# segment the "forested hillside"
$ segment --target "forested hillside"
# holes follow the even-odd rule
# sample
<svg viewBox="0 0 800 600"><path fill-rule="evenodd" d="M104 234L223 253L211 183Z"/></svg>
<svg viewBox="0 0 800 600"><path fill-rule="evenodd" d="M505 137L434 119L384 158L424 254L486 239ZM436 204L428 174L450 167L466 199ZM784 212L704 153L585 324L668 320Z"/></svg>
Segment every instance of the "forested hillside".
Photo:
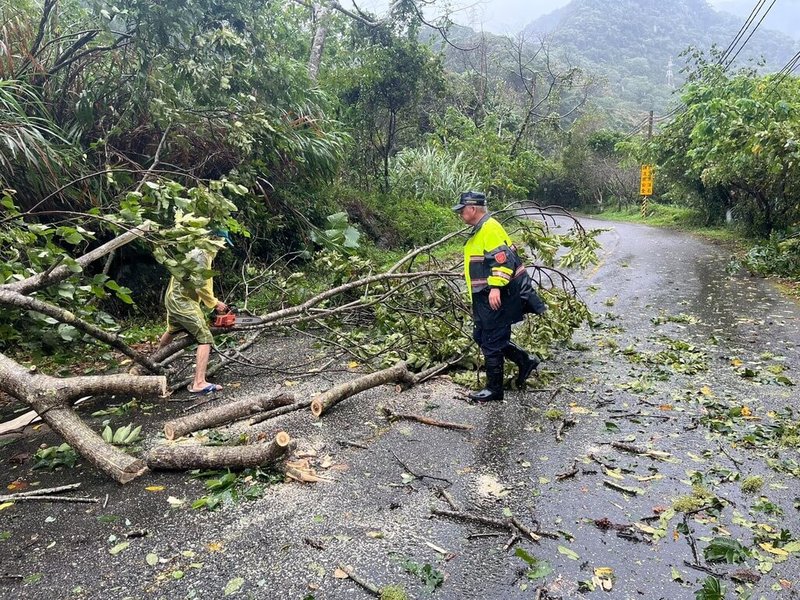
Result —
<svg viewBox="0 0 800 600"><path fill-rule="evenodd" d="M600 0L575 0L566 6L536 20L524 29L527 36L547 36L553 46L566 57L607 82L607 99L599 101L605 110L617 115L621 111L645 111L652 108L661 113L674 98L673 92L686 78L681 72L687 61L680 55L690 46L706 50L715 45L724 49L739 31L744 19L715 11L705 0L622 0L611 2ZM792 55L800 43L779 32L759 28L736 59L737 65L764 58L766 62L761 71L776 72ZM671 60L673 77L671 86L667 77Z"/></svg>

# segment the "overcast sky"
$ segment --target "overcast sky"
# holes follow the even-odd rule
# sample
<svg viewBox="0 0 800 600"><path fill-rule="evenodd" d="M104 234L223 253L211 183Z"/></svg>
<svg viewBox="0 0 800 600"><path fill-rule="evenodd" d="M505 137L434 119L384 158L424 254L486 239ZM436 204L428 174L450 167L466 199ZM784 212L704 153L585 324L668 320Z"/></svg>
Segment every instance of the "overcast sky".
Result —
<svg viewBox="0 0 800 600"><path fill-rule="evenodd" d="M568 4L570 0L451 0L450 4L457 11L453 16L453 21L478 29L482 28L495 33L515 33L520 31L528 24L540 15L548 13L555 9ZM388 0L361 0L356 2L359 7L381 14L388 4ZM726 0L710 0L711 4L715 6L726 3Z"/></svg>

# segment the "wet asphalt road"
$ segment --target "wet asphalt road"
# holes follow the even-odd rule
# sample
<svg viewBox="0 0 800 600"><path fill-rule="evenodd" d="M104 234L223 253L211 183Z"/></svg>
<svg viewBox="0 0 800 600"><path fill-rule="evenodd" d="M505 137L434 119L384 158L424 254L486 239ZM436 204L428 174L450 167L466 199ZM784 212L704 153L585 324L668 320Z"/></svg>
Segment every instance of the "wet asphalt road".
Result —
<svg viewBox="0 0 800 600"><path fill-rule="evenodd" d="M406 561L438 569L447 579L431 596L446 599L579 598L598 568L612 569L610 598L690 599L708 574L685 562L718 572L732 599L739 584L729 577L735 571L750 571L752 598L795 598L800 588L800 552L780 552L779 529L800 540L800 472L791 469L800 459L784 409L797 405L798 391L785 382L800 382L800 309L762 280L725 274L726 249L683 234L637 226L585 221L587 227L605 226L601 264L576 278L597 319L543 366L547 376L541 391L509 392L504 403L474 407L457 398L458 388L444 377L402 393L388 386L352 397L316 422L304 411L257 426L267 434L283 429L299 440L299 451L330 481L311 484L287 483L270 486L262 498L229 506L214 512L193 510L187 505L204 493L202 483L183 474L151 474L124 487L111 484L85 466L55 473L30 472L31 461L19 455L55 438L43 430L1 449L3 485L18 479L47 486L82 480L84 492L108 500L107 506L20 503L0 511L0 574L25 576L0 582L1 598L221 598L229 581L243 579L233 598L340 599L369 597L357 584L334 576L338 565L348 565L379 586L401 584L412 598L428 598L422 579L403 568ZM344 359L323 377L273 377L233 370L219 379L227 387L218 403L283 384L304 398L352 376ZM511 512L530 527L557 535L534 543L524 540L505 551L509 536L492 528L431 516L431 508L449 508L435 493L444 486L463 509L499 519ZM260 359L291 365L313 360L318 354L308 340L276 336L257 350ZM740 565L705 563L702 551L712 537L728 533L754 552ZM698 482L722 501L719 514L700 513L670 518L669 508ZM171 403L114 419L114 424L145 423L146 446L163 442L156 433L165 418L180 414L186 405ZM476 426L471 432L452 431L409 422L388 423L377 410L380 405ZM521 547L552 573L541 579L528 579L528 565L513 552ZM741 491L741 482L750 475L762 475L765 485L753 495ZM147 531L114 556L108 551L137 529ZM637 455L611 446L612 441L665 454ZM574 423L556 440L561 415ZM173 508L169 496L187 503ZM151 567L148 553L160 559Z"/></svg>

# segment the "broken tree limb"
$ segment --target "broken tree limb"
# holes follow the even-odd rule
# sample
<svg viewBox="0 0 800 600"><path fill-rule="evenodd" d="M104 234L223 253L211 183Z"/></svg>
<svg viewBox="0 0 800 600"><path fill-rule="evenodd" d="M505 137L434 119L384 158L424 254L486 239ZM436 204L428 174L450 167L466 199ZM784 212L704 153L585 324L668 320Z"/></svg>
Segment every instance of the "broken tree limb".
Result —
<svg viewBox="0 0 800 600"><path fill-rule="evenodd" d="M400 361L392 367L363 376L351 381L340 384L317 396L311 401L311 413L318 418L325 412L343 400L368 389L388 383L405 383L411 385L415 382L415 377L408 369L405 361Z"/></svg>
<svg viewBox="0 0 800 600"><path fill-rule="evenodd" d="M167 439L172 440L197 430L209 428L243 419L254 414L293 404L295 399L291 394L282 393L277 395L268 395L241 400L169 421L164 426L164 432Z"/></svg>
<svg viewBox="0 0 800 600"><path fill-rule="evenodd" d="M365 590L376 596L381 596L381 591L378 587L356 573L352 567L348 566L340 566L339 568L351 579Z"/></svg>
<svg viewBox="0 0 800 600"><path fill-rule="evenodd" d="M455 360L447 363L442 363L429 368L415 375L415 384L420 384L446 371L456 365L462 360L464 355L462 355Z"/></svg>
<svg viewBox="0 0 800 600"><path fill-rule="evenodd" d="M576 421L572 419L568 418L564 418L559 421L556 427L555 433L555 437L557 442L561 442L563 439L563 431L567 428L575 425Z"/></svg>
<svg viewBox="0 0 800 600"><path fill-rule="evenodd" d="M295 411L309 408L311 406L312 400L300 402L274 409L254 417L249 421L249 425L254 425L275 417Z"/></svg>
<svg viewBox="0 0 800 600"><path fill-rule="evenodd" d="M64 491L68 491L76 489L80 487L82 483L78 482L78 483L71 484L50 488L43 488L5 495L10 499L29 496L50 495L56 494Z"/></svg>
<svg viewBox="0 0 800 600"><path fill-rule="evenodd" d="M442 421L416 414L395 412L386 407L382 407L382 411L384 415L389 421L404 420L409 420L432 426L455 430L470 430L475 429L473 425L467 424L455 423Z"/></svg>
<svg viewBox="0 0 800 600"><path fill-rule="evenodd" d="M78 317L72 312L52 304L42 301L37 298L6 289L0 288L0 305L10 306L23 310L38 312L55 319L61 323L67 324L99 341L103 342L127 356L136 362L145 366L152 372L160 373L161 369L146 356L127 345L117 334L108 332Z"/></svg>
<svg viewBox="0 0 800 600"><path fill-rule="evenodd" d="M611 442L610 445L614 448L621 451L646 456L655 459L663 460L670 457L670 454L666 452L655 450L651 450L646 448L642 448L623 442Z"/></svg>
<svg viewBox="0 0 800 600"><path fill-rule="evenodd" d="M166 392L166 378L161 376L143 377L127 375L83 376L63 379L32 373L0 352L0 390L30 405L52 429L62 437L76 451L101 470L120 483L126 483L146 472L148 468L143 461L129 455L110 444L83 422L71 407L71 401L81 396L121 394L142 397L160 396Z"/></svg>
<svg viewBox="0 0 800 600"><path fill-rule="evenodd" d="M537 542L542 538L527 527L520 529L513 519L496 519L482 515L464 512L436 509L432 509L432 514L439 516L486 525L506 531L511 534L519 531L534 542Z"/></svg>
<svg viewBox="0 0 800 600"><path fill-rule="evenodd" d="M84 497L53 496L49 495L36 495L32 496L0 496L0 502L12 501L10 502L27 501L52 502L81 503L98 503L100 498Z"/></svg>
<svg viewBox="0 0 800 600"><path fill-rule="evenodd" d="M293 449L295 443L286 432L279 432L270 443L228 447L216 446L188 446L168 445L160 446L150 451L145 458L147 464L151 469L164 470L211 469L227 468L236 469L252 468L275 463Z"/></svg>
<svg viewBox="0 0 800 600"><path fill-rule="evenodd" d="M0 289L5 289L25 295L53 284L74 275L74 271L67 265L57 265L56 267L45 272L34 275L23 280L1 285ZM146 221L140 225L124 233L75 260L81 270L96 260L141 237L156 225L150 221Z"/></svg>

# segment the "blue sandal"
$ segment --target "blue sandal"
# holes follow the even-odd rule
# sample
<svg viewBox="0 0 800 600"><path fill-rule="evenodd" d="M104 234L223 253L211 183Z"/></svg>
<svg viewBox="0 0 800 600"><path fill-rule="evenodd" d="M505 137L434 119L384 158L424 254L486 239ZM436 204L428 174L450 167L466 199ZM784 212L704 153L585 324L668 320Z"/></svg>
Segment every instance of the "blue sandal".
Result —
<svg viewBox="0 0 800 600"><path fill-rule="evenodd" d="M222 386L210 383L203 388L199 390L191 390L191 384L187 386L187 390L190 394L201 395L205 395L217 392L223 390Z"/></svg>

